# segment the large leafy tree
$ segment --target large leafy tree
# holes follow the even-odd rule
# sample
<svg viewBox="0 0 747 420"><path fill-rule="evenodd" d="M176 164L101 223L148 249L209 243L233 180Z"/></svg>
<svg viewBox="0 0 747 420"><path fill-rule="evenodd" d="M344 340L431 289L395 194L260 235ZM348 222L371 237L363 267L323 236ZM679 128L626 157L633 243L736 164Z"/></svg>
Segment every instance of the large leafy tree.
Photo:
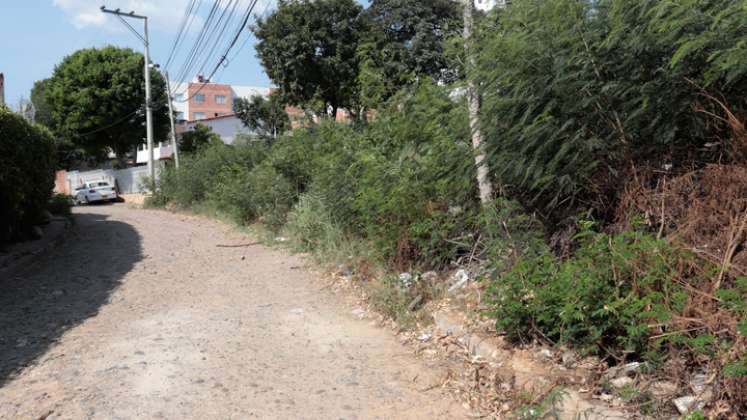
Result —
<svg viewBox="0 0 747 420"><path fill-rule="evenodd" d="M35 122L43 125L49 128L53 127L52 113L47 100L47 96L49 84L49 79L44 79L35 82L31 92L30 99L35 109L34 120Z"/></svg>
<svg viewBox="0 0 747 420"><path fill-rule="evenodd" d="M240 98L234 101L234 110L245 126L251 129L262 138L267 139L272 139L290 128L290 121L279 93L275 91L267 99L259 95L254 95L250 99Z"/></svg>
<svg viewBox="0 0 747 420"><path fill-rule="evenodd" d="M286 103L302 107L335 117L339 108L352 108L357 102L357 88L358 62L356 54L359 36L359 16L363 8L353 0L280 0L276 11L265 19L259 19L252 29L259 42L256 46L257 53L269 77L279 88Z"/></svg>
<svg viewBox="0 0 747 420"><path fill-rule="evenodd" d="M185 153L192 153L197 152L211 145L221 144L223 143L219 135L213 132L211 127L199 123L195 125L193 130L183 133L179 143L179 150Z"/></svg>
<svg viewBox="0 0 747 420"><path fill-rule="evenodd" d="M57 66L45 89L45 96L51 112L53 129L58 136L94 156L100 156L110 149L119 155L132 151L134 147L143 142L145 137L145 116L144 57L130 49L108 46L100 49L93 48L80 50L67 57ZM154 135L155 139L165 138L168 131L168 110L165 91L165 81L156 70L151 69L151 83Z"/></svg>
<svg viewBox="0 0 747 420"><path fill-rule="evenodd" d="M385 100L404 86L420 78L427 77L437 81L452 81L456 73L450 70L449 61L444 50L447 39L459 35L461 28L461 8L458 2L451 0L373 0L370 6L364 13L365 31L360 43L358 52L361 65L359 81L361 86L361 95L370 105Z"/></svg>

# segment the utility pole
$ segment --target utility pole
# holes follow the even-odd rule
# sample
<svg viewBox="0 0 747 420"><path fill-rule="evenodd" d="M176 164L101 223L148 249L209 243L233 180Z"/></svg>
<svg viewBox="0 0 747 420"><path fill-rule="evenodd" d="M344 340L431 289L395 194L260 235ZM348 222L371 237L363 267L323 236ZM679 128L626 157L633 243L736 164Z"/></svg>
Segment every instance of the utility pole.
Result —
<svg viewBox="0 0 747 420"><path fill-rule="evenodd" d="M179 162L178 147L176 139L173 109L172 100L173 99L171 91L169 76L167 71L164 71L165 76L167 88L168 102L170 121L171 131L172 149L173 149L175 165L176 169L179 169Z"/></svg>
<svg viewBox="0 0 747 420"><path fill-rule="evenodd" d="M493 191L489 176L489 170L484 151L482 147L483 141L483 134L479 124L480 102L479 92L474 79L475 59L471 51L472 35L474 23L473 14L474 7L473 0L463 0L464 5L463 14L463 31L464 47L466 58L465 66L466 70L469 122L471 133L472 144L475 155L475 161L477 173L477 179L480 197L481 202L483 206L488 204L493 198Z"/></svg>
<svg viewBox="0 0 747 420"><path fill-rule="evenodd" d="M149 42L148 31L148 16L138 15L133 12L127 13L122 12L118 9L114 10L101 6L100 10L104 13L113 14L144 43L145 77L145 87L146 125L146 129L148 156L148 172L152 181L155 182L154 150L153 149L153 131L151 101L150 74ZM144 36L132 27L123 17L138 19L144 21Z"/></svg>

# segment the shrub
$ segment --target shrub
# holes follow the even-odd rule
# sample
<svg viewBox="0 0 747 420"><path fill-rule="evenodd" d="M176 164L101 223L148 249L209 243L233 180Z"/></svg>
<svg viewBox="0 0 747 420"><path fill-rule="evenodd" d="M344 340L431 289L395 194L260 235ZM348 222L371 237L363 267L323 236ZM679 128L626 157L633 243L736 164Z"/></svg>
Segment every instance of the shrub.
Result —
<svg viewBox="0 0 747 420"><path fill-rule="evenodd" d="M231 179L231 174L239 174L241 170L250 170L257 164L263 160L267 150L264 145L258 143L236 146L231 146L220 143L214 143L201 148L198 152L185 154L181 159L181 166L179 171L169 164L161 172L155 195L149 203L153 205L164 205L171 202L182 208L187 208L210 200L219 203L225 211L232 197L222 197L221 193L234 192L237 180ZM226 183L233 183L231 189L227 189Z"/></svg>
<svg viewBox="0 0 747 420"><path fill-rule="evenodd" d="M342 229L334 220L324 200L320 196L310 193L306 193L301 195L297 204L289 214L285 227L297 249L304 251L313 251L318 254L323 255L332 253L340 247L344 236Z"/></svg>
<svg viewBox="0 0 747 420"><path fill-rule="evenodd" d="M743 97L747 76L743 47L745 37L744 24L747 14L742 2L733 0L697 1L630 1L526 0L502 9L482 29L478 56L484 103L481 116L491 167L505 192L528 208L542 213L548 230L555 230L567 216L591 209L594 215L606 222L622 188L620 183L633 165L649 164L658 169L667 163L675 168L694 167L722 160L734 142L727 130L730 123L743 120L747 112ZM718 147L702 148L707 143L719 142Z"/></svg>
<svg viewBox="0 0 747 420"><path fill-rule="evenodd" d="M252 204L256 210L256 214L260 221L269 227L274 230L278 230L285 224L287 216L298 197L298 192L287 178L281 176L275 168L268 164L263 162L251 171L248 175L248 184L251 191Z"/></svg>
<svg viewBox="0 0 747 420"><path fill-rule="evenodd" d="M62 216L69 217L71 216L71 208L73 204L71 197L65 194L57 193L54 193L49 200L47 208L51 214Z"/></svg>
<svg viewBox="0 0 747 420"><path fill-rule="evenodd" d="M55 157L56 153L52 136L45 128L29 123L20 116L11 112L6 108L0 106L0 243L16 239L21 239L28 234L31 227L41 221L43 212L47 207L54 184Z"/></svg>
<svg viewBox="0 0 747 420"><path fill-rule="evenodd" d="M655 362L663 361L673 349L684 350L687 357L703 354L713 357L721 353L723 348L743 340L735 330L723 327L744 318L747 299L747 283L740 281L722 290L721 304L710 299L703 300L711 281L718 268L688 252L646 233L629 231L613 235L594 232L588 222L579 234L580 247L571 258L561 261L546 253L519 261L509 272L490 285L497 327L514 340L529 340L535 337L549 339L585 352L621 360L638 357ZM733 366L738 370L738 360ZM710 319L705 313L713 313Z"/></svg>

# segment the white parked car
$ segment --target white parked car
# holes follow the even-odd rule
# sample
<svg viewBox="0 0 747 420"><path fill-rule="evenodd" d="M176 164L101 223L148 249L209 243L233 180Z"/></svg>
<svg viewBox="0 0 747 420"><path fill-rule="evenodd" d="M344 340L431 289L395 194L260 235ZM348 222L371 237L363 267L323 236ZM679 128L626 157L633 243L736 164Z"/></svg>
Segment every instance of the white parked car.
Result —
<svg viewBox="0 0 747 420"><path fill-rule="evenodd" d="M73 197L75 204L86 204L104 201L117 200L118 196L114 187L105 181L97 181L93 182L88 182L77 188Z"/></svg>

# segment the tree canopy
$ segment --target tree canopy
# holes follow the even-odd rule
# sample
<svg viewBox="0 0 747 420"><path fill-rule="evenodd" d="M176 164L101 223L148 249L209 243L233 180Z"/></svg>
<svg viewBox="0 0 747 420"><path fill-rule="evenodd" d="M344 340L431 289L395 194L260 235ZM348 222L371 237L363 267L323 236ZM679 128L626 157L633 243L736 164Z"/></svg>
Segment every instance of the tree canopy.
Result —
<svg viewBox="0 0 747 420"><path fill-rule="evenodd" d="M457 2L450 0L413 1L409 0L373 0L370 6L363 14L365 29L361 37L358 53L361 66L359 79L362 97L369 102L382 102L404 86L422 77L428 77L436 81L453 81L455 74L450 68L444 46L447 39L459 35L461 28L461 8Z"/></svg>
<svg viewBox="0 0 747 420"><path fill-rule="evenodd" d="M52 113L48 103L47 97L50 79L44 79L35 82L30 94L30 98L35 110L34 121L37 123L49 128L53 127Z"/></svg>
<svg viewBox="0 0 747 420"><path fill-rule="evenodd" d="M183 133L179 142L179 150L185 153L191 153L196 152L210 145L223 144L220 136L212 131L212 128L203 124L197 123L193 130Z"/></svg>
<svg viewBox="0 0 747 420"><path fill-rule="evenodd" d="M359 16L363 8L353 0L301 0L297 1L279 0L276 12L263 19L259 19L251 29L259 41L256 47L257 54L269 77L279 88L284 101L290 104L313 109L317 112L334 116L339 108L351 108L357 99L358 60L356 54L359 36Z"/></svg>
<svg viewBox="0 0 747 420"><path fill-rule="evenodd" d="M245 126L251 129L260 137L266 139L274 138L281 134L290 127L290 121L279 93L274 92L266 99L259 95L254 95L250 99L242 98L237 98L234 102L234 110Z"/></svg>
<svg viewBox="0 0 747 420"><path fill-rule="evenodd" d="M110 149L119 155L129 152L145 139L145 119L144 56L130 49L108 46L103 48L82 49L65 58L55 69L53 75L44 85L43 89L50 111L53 131L61 138L81 148L91 155L100 156ZM165 82L158 71L151 69L151 83L154 139L166 138L169 126L165 87Z"/></svg>

